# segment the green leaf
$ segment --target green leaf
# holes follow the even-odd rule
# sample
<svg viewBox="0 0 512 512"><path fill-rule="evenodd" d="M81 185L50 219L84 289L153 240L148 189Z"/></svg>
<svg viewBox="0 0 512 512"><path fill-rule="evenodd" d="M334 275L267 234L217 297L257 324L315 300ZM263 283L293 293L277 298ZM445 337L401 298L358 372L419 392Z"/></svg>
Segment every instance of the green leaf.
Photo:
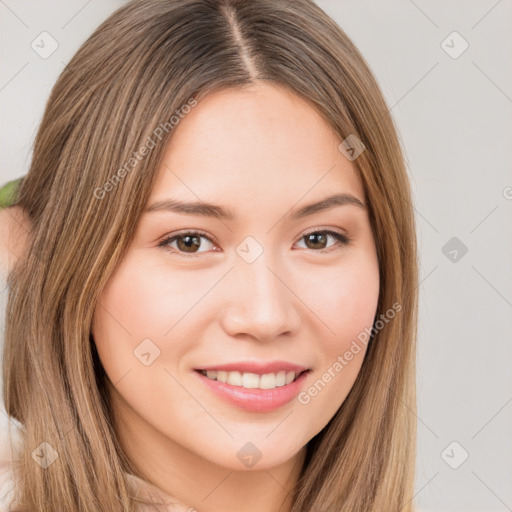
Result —
<svg viewBox="0 0 512 512"><path fill-rule="evenodd" d="M17 201L17 194L20 183L23 178L19 178L9 182L0 188L0 208L4 208L10 206Z"/></svg>

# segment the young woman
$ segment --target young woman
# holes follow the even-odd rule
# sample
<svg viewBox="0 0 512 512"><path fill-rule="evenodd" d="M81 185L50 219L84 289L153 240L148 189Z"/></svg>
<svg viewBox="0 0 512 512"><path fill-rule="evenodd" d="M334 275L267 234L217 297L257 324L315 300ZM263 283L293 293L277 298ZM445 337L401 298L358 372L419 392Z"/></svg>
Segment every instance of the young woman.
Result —
<svg viewBox="0 0 512 512"><path fill-rule="evenodd" d="M415 346L417 303L416 241L410 188L397 134L381 92L365 61L341 28L310 0L136 0L119 9L96 30L67 65L51 93L37 136L30 170L11 195L3 218L16 220L9 232L24 233L9 259L3 378L5 406L19 440L4 468L5 500L15 510L84 512L150 510L216 512L327 512L412 511L415 461Z"/></svg>

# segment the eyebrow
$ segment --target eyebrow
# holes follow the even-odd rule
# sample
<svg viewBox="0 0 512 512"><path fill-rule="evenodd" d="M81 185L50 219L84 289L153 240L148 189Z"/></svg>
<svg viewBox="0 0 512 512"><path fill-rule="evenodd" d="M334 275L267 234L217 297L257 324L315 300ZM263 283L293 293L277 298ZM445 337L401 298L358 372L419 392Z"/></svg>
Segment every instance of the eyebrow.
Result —
<svg viewBox="0 0 512 512"><path fill-rule="evenodd" d="M145 213L167 211L188 215L193 215L216 218L222 220L233 221L237 218L233 211L222 206L204 202L183 202L173 199L168 199L156 202L144 210ZM307 205L288 215L292 219L300 219L314 214L318 212L331 209L335 207L348 205L355 206L366 211L366 205L356 197L350 194L341 193L328 197L318 202Z"/></svg>

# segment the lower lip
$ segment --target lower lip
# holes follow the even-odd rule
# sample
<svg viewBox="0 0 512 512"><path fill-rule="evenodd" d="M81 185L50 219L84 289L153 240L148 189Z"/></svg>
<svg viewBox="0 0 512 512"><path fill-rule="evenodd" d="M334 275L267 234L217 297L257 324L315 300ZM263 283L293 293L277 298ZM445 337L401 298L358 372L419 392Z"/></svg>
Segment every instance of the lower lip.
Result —
<svg viewBox="0 0 512 512"><path fill-rule="evenodd" d="M196 370L195 372L199 377L214 393L236 406L244 410L252 412L269 412L277 409L296 398L305 381L309 371L303 372L296 380L289 384L266 390L257 388L250 389L239 386L235 386L210 379Z"/></svg>

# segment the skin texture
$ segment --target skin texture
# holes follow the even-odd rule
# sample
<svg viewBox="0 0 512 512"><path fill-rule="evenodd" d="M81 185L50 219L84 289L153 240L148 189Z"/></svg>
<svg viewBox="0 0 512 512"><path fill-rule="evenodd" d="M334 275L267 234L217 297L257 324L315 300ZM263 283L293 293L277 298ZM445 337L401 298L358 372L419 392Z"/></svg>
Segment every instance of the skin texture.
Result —
<svg viewBox="0 0 512 512"><path fill-rule="evenodd" d="M2 208L0 211L0 279L6 279L8 273L12 268L20 256L23 249L27 242L27 237L30 224L28 219L21 208L17 206L13 206L8 208Z"/></svg>
<svg viewBox="0 0 512 512"><path fill-rule="evenodd" d="M348 395L363 362L364 348L305 405L295 400L270 413L247 412L219 398L198 378L194 368L230 362L285 360L312 368L302 389L307 390L346 352L359 333L372 326L379 294L379 271L375 245L367 211L352 205L339 206L293 221L289 212L337 193L350 193L364 203L364 192L354 166L337 148L341 141L311 105L284 88L262 83L242 91L226 90L210 94L191 110L175 129L147 205L173 197L182 201L207 201L229 208L237 215L233 221L161 211L143 213L128 252L100 296L93 320L93 336L108 379L117 433L126 452L151 482L167 493L203 512L260 511L290 511L291 503L286 495L298 477L308 441L328 423ZM203 230L196 252L185 252L179 239L162 248L158 244L168 236L184 230ZM264 252L249 264L236 251L249 235ZM246 467L236 454L250 441L262 454L255 466ZM345 246L331 235L308 242L306 233L333 230L352 238L351 245ZM144 339L150 339L151 364L144 365L134 354Z"/></svg>

